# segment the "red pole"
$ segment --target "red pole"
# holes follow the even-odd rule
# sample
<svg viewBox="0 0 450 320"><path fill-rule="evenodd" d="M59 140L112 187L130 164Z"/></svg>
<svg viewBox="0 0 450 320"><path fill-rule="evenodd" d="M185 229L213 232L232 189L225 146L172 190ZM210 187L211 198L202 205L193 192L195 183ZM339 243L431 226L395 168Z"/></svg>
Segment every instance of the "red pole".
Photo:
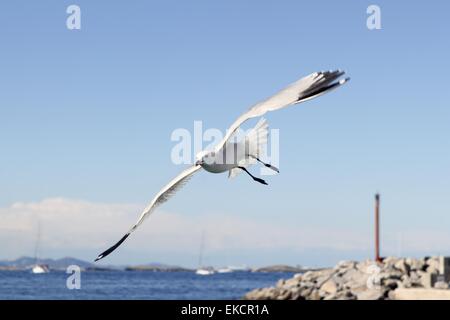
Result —
<svg viewBox="0 0 450 320"><path fill-rule="evenodd" d="M381 262L380 252L379 239L379 220L380 200L380 196L381 195L377 194L375 196L375 261L380 262Z"/></svg>

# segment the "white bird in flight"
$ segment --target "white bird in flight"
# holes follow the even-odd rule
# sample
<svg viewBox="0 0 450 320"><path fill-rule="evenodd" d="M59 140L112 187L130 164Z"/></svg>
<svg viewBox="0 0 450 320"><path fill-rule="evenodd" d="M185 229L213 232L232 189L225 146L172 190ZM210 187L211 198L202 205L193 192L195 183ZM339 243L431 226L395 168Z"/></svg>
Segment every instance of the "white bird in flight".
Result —
<svg viewBox="0 0 450 320"><path fill-rule="evenodd" d="M233 135L242 124L249 119L263 116L266 112L280 109L309 100L322 95L346 83L350 78L339 79L346 73L337 69L337 71L315 72L295 82L271 97L255 105L243 114L233 123L220 143L212 150L199 152L196 156L196 161L194 165L186 169L161 189L141 214L138 220L118 242L98 256L95 262L107 256L123 243L130 234L135 231L157 206L165 202L189 180L195 172L202 168L211 173L218 173L229 172L229 177L233 177L243 170L256 181L263 184L267 184L264 180L254 176L245 168L257 161L274 171L279 172L277 168L259 159L262 148L267 143L268 127L266 120L261 119L251 131L239 142L231 142Z"/></svg>

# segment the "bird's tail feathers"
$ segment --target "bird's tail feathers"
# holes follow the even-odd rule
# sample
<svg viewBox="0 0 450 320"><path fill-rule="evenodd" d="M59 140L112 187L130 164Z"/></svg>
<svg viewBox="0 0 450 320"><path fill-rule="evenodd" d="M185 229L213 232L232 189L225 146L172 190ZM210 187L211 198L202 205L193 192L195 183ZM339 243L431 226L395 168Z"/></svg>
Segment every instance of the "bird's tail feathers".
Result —
<svg viewBox="0 0 450 320"><path fill-rule="evenodd" d="M238 164L239 166L246 167L255 163L257 158L262 154L265 149L267 145L268 137L268 124L267 119L261 118L255 126L247 134L243 140L243 144L245 141L245 152L247 156ZM229 171L229 178L233 178L243 171L238 168L234 168Z"/></svg>
<svg viewBox="0 0 450 320"><path fill-rule="evenodd" d="M268 124L267 119L261 118L252 130L248 134L246 137L246 143L248 147L248 155L255 157L259 157L264 150L267 144L268 138Z"/></svg>

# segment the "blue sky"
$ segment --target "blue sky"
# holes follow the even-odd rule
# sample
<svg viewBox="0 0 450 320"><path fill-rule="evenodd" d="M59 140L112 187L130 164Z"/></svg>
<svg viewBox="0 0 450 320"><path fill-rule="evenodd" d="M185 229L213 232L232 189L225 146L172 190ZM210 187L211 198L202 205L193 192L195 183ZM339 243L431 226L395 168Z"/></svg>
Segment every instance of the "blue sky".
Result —
<svg viewBox="0 0 450 320"><path fill-rule="evenodd" d="M2 5L0 16L1 57L0 62L0 210L14 225L14 203L40 204L47 199L60 198L98 204L133 204L139 212L128 210L125 220L132 223L144 206L160 188L182 169L170 162L171 134L176 127L192 130L194 120L203 120L203 126L224 129L244 110L293 81L314 71L343 68L352 79L346 87L303 105L266 115L271 127L280 129L280 175L268 177L269 187L257 185L244 175L230 181L225 177L200 173L154 216L168 212L198 222L198 227L212 234L220 233L218 222L202 226L205 217L225 216L238 224L242 220L296 230L338 233L326 241L304 243L304 237L280 243L279 247L265 246L274 240L261 238L258 250L251 245L240 251L218 240L208 253L210 264L242 263L255 264L275 263L330 264L337 260L372 257L372 209L374 192L382 192L383 254L450 254L445 244L450 223L450 175L449 44L448 2L368 1L265 1L135 1L131 4L124 1L43 1L37 2L11 1ZM44 255L54 256L73 255L90 259L121 236L121 232L101 235L108 228L126 231L128 225L113 226L99 214L91 221L98 229L96 238L106 241L92 246L79 244L75 239L57 234L66 228L62 225L44 240ZM198 244L180 252L174 239L163 247L147 247L131 238L108 262L115 263L159 261L193 265L197 260ZM74 3L81 7L83 29L70 31L65 26L67 6ZM373 2L381 7L382 29L369 31L366 26L366 8ZM32 239L22 245L0 250L0 255L9 258L32 253ZM141 228L150 234L159 227L150 218ZM2 240L17 240L17 233L0 230ZM185 235L199 242L200 230ZM52 247L56 239L69 244Z"/></svg>

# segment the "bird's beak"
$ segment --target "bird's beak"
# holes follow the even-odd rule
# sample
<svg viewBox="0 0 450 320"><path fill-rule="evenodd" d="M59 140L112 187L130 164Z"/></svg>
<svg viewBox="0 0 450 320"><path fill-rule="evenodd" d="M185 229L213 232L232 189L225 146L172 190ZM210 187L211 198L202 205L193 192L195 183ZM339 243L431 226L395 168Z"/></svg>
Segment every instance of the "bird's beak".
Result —
<svg viewBox="0 0 450 320"><path fill-rule="evenodd" d="M200 160L196 161L195 165L197 166L200 165L200 166L204 163L203 160Z"/></svg>

